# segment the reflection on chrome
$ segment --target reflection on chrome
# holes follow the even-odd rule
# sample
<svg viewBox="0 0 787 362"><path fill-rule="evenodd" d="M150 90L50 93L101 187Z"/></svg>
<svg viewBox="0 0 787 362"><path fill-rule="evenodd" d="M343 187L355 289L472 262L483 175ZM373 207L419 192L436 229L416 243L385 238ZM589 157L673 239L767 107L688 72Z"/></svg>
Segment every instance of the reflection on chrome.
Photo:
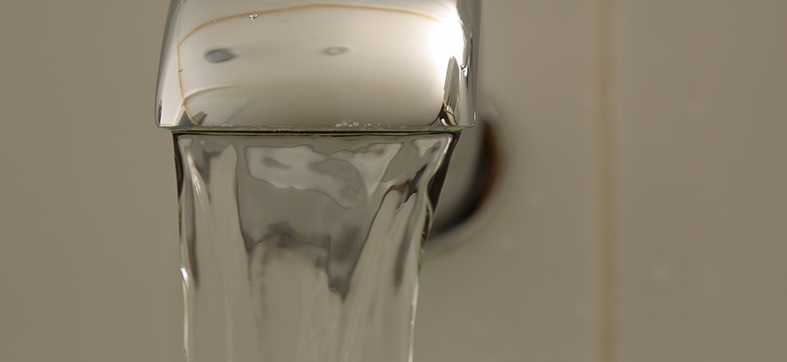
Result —
<svg viewBox="0 0 787 362"><path fill-rule="evenodd" d="M326 1L174 0L161 62L158 95L158 124L163 127L182 129L247 129L330 130L344 126L343 131L358 129L407 130L468 125L473 123L474 75L473 71L476 46L478 2L457 0L388 0L372 1L354 0Z"/></svg>

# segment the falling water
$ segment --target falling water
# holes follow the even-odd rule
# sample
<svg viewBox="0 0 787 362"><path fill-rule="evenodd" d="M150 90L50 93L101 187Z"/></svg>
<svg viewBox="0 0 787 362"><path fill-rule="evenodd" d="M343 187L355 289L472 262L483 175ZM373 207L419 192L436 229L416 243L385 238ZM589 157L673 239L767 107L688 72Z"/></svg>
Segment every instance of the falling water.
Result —
<svg viewBox="0 0 787 362"><path fill-rule="evenodd" d="M458 135L450 133L310 134L176 133L175 139L180 209L181 268L186 309L185 346L189 362L406 362L411 360L420 245L427 235L450 152Z"/></svg>

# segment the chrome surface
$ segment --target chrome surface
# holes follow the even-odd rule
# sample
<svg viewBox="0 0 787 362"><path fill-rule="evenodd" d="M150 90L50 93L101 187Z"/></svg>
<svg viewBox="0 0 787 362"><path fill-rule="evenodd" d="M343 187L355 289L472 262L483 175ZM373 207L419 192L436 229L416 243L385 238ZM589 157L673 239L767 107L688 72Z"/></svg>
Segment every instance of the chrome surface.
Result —
<svg viewBox="0 0 787 362"><path fill-rule="evenodd" d="M467 126L474 123L479 2L462 0L345 0L323 1L291 0L177 0L172 2L161 59L155 122L161 127L182 130L239 130L406 131Z"/></svg>

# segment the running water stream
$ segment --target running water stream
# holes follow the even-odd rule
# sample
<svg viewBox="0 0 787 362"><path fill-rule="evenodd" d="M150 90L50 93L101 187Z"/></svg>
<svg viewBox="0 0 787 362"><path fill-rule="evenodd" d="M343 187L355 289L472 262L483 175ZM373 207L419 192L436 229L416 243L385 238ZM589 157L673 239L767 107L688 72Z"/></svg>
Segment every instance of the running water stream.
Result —
<svg viewBox="0 0 787 362"><path fill-rule="evenodd" d="M185 305L185 347L189 362L411 362L421 243L426 238L450 154L459 134L443 132L397 133L175 133L180 219L181 267Z"/></svg>

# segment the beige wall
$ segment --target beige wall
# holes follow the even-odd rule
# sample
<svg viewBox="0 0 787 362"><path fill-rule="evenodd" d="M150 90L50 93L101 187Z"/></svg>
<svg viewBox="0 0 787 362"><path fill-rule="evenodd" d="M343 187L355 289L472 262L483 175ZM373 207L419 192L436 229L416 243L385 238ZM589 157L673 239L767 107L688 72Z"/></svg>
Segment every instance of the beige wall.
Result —
<svg viewBox="0 0 787 362"><path fill-rule="evenodd" d="M787 333L787 264L781 260L787 253L787 192L785 89L787 82L786 3L777 1L675 1L487 0L484 7L483 91L494 101L505 170L487 209L453 236L460 246L428 257L424 265L417 351L418 361L775 361L787 359L782 341ZM37 1L7 0L0 2L0 110L3 116L0 144L0 361L180 361L175 194L170 138L152 125L153 86L166 0L105 1Z"/></svg>
<svg viewBox="0 0 787 362"><path fill-rule="evenodd" d="M0 43L3 47L0 63L2 126L0 133L0 335L0 362L69 361L177 361L178 313L177 276L171 262L176 258L173 168L169 136L154 129L151 115L156 62L166 5L164 1L11 1L0 1Z"/></svg>
<svg viewBox="0 0 787 362"><path fill-rule="evenodd" d="M622 361L787 361L784 343L787 335L787 227L787 110L787 40L787 1L683 1L623 1L614 8L614 108L616 198L615 213L619 244L619 351Z"/></svg>

